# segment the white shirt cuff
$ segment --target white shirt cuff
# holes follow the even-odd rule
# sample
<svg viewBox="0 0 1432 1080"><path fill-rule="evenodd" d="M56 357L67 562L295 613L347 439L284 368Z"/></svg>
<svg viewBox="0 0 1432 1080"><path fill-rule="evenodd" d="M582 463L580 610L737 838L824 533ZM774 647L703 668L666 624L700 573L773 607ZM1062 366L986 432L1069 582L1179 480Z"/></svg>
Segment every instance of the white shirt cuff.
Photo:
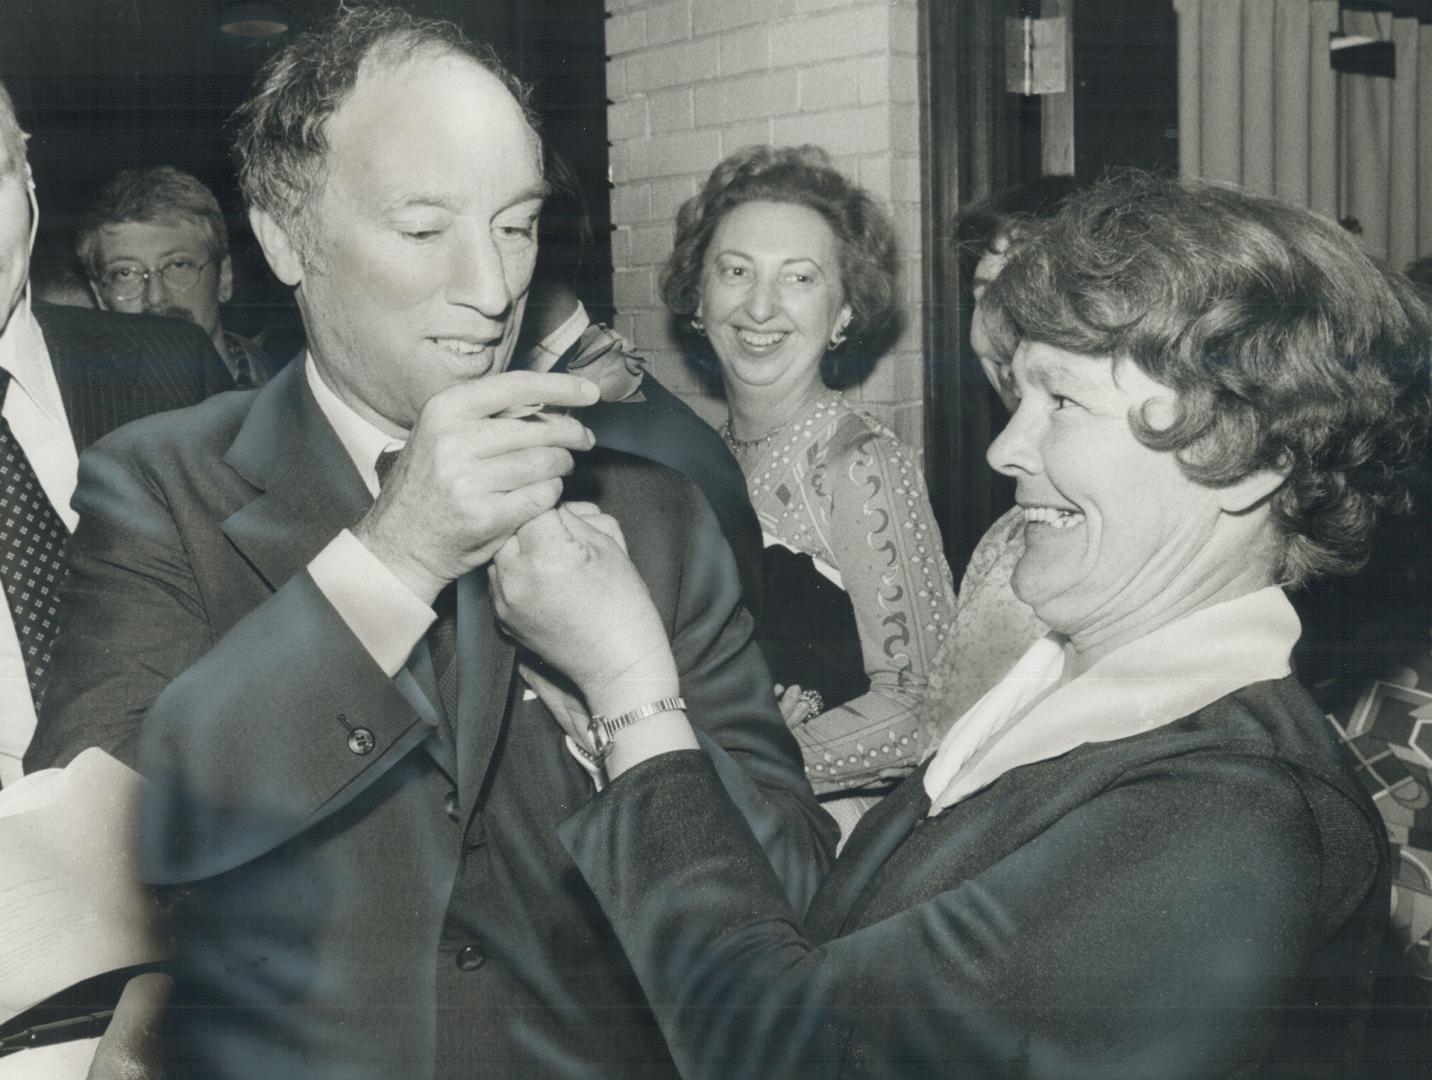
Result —
<svg viewBox="0 0 1432 1080"><path fill-rule="evenodd" d="M404 667L413 648L436 619L434 610L419 599L371 552L346 528L308 563L308 570L320 590L381 669L391 678Z"/></svg>

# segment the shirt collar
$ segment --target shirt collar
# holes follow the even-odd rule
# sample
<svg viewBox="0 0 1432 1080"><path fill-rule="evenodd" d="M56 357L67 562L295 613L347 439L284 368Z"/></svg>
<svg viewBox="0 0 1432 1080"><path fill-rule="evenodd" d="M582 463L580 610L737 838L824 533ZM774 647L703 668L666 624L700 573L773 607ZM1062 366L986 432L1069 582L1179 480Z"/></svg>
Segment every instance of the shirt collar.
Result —
<svg viewBox="0 0 1432 1080"><path fill-rule="evenodd" d="M59 390L43 335L32 309L30 287L28 282L0 338L0 367L9 372L14 385L19 387L48 418L58 423L64 423L64 415L55 415L52 403L59 401Z"/></svg>
<svg viewBox="0 0 1432 1080"><path fill-rule="evenodd" d="M354 410L335 393L317 372L311 353L306 353L304 358L305 374L310 388L322 413L329 423L371 493L376 497L379 485L376 470L377 457L385 450L402 448L406 442L384 432Z"/></svg>
<svg viewBox="0 0 1432 1080"><path fill-rule="evenodd" d="M1269 587L1196 611L1108 654L1079 676L1061 685L1065 662L1064 637L1054 632L1034 643L1009 673L958 721L937 747L923 779L933 815L984 787L1012 769L1063 754L1078 745L1116 740L1141 733L1188 715L1245 686L1289 675L1291 651L1301 632L1299 618L1280 588Z"/></svg>
<svg viewBox="0 0 1432 1080"><path fill-rule="evenodd" d="M558 328L529 349L526 354L514 367L541 373L550 371L556 362L581 336L591 321L582 303L577 300L577 306Z"/></svg>

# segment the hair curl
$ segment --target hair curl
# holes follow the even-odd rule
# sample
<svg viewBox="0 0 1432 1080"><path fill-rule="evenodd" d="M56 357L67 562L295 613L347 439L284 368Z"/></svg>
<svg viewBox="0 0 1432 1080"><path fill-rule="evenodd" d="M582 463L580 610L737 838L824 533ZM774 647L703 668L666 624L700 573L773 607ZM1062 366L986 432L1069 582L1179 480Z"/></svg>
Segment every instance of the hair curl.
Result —
<svg viewBox="0 0 1432 1080"><path fill-rule="evenodd" d="M528 87L507 68L488 44L472 41L452 22L419 17L394 6L341 6L333 16L293 40L261 69L256 91L233 115L237 126L235 150L239 184L247 205L270 214L293 238L301 257L312 260L317 248L308 211L326 181L328 161L327 121L350 95L365 65L376 62L395 67L418 56L464 55L500 80L517 101L536 141L539 124Z"/></svg>
<svg viewBox="0 0 1432 1080"><path fill-rule="evenodd" d="M83 210L76 227L76 253L91 280L98 281L103 271L99 252L100 230L105 226L129 222L174 224L192 223L205 233L209 257L217 263L229 254L229 246L225 218L216 197L204 184L190 174L169 166L122 170L110 179Z"/></svg>
<svg viewBox="0 0 1432 1080"><path fill-rule="evenodd" d="M698 194L685 203L678 213L674 248L660 275L660 295L688 334L687 319L699 309L703 263L711 238L728 212L753 200L788 203L813 209L827 221L837 239L843 292L853 314L843 349L827 352L821 363L821 374L827 385L841 387L861 381L890 341L899 314L896 279L897 246L892 222L871 196L835 169L828 154L819 146L777 147L758 145L740 149L717 165ZM705 338L697 338L696 358L709 368L716 360Z"/></svg>
<svg viewBox="0 0 1432 1080"><path fill-rule="evenodd" d="M1366 562L1377 514L1386 507L1406 507L1408 478L1425 463L1429 417L1429 351L1432 347L1432 310L1405 278L1374 263L1340 226L1300 209L1223 187L1176 181L1133 171L1114 174L1067 201L1060 213L1027 237L983 298L993 318L1006 324L999 341L1035 340L1084 355L1128 361L1178 394L1176 420L1156 429L1142 414L1129 416L1135 435L1150 448L1172 451L1191 480L1223 486L1265 467L1286 473L1286 481L1269 502L1283 541L1276 576L1284 584L1300 584L1321 573L1352 573Z"/></svg>

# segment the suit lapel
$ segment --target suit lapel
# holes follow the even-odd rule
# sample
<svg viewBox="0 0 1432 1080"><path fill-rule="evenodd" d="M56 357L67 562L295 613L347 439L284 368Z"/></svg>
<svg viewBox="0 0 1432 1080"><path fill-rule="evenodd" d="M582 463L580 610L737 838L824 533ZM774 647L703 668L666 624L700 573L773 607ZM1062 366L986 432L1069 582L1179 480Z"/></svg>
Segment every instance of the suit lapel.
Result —
<svg viewBox="0 0 1432 1080"><path fill-rule="evenodd" d="M274 589L298 572L343 529L351 526L372 504L371 496L310 391L301 361L288 365L260 390L225 460L260 491L257 496L223 522L224 533ZM484 569L476 570L459 579L457 617L458 717L453 719L457 782L464 810L473 809L506 717L516 649L498 632ZM440 705L430 671L426 680L404 670L397 680L400 689L434 722ZM433 746L434 758L452 776L454 763ZM421 661L428 653L422 641L413 654ZM421 687L425 684L434 692L431 702Z"/></svg>
<svg viewBox="0 0 1432 1080"><path fill-rule="evenodd" d="M274 590L298 572L343 529L351 526L372 504L371 496L310 391L302 363L291 364L259 391L224 461L260 491L257 496L223 522L224 533Z"/></svg>
<svg viewBox="0 0 1432 1080"><path fill-rule="evenodd" d="M464 817L472 811L487 773L503 726L509 721L509 707L515 660L515 646L498 631L485 568L479 568L459 579L457 615L458 715L453 721L458 767L458 786Z"/></svg>

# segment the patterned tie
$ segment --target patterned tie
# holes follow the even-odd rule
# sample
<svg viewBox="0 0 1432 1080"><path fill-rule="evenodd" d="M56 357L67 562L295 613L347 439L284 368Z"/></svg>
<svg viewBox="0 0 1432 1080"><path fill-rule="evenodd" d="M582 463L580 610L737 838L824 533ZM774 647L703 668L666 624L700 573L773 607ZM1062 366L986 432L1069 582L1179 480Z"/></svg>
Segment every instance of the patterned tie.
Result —
<svg viewBox="0 0 1432 1080"><path fill-rule="evenodd" d="M59 592L66 575L64 551L69 534L44 491L24 451L0 412L0 576L21 650L36 711L40 708L51 658L51 646L58 623ZM10 372L0 370L0 411L11 381Z"/></svg>
<svg viewBox="0 0 1432 1080"><path fill-rule="evenodd" d="M457 713L456 618L456 582L450 582L439 594L432 606L438 617L425 637L432 656L434 673L446 722L441 734L451 746L451 718ZM389 449L380 453L375 464L375 470L381 489L401 450Z"/></svg>

